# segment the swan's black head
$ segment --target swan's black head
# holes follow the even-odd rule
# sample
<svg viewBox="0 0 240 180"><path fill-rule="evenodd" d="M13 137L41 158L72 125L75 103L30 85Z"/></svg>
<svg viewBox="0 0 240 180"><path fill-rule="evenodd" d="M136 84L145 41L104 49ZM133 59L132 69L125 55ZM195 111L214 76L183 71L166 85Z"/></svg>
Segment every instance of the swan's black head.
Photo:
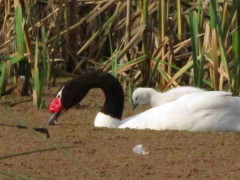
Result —
<svg viewBox="0 0 240 180"><path fill-rule="evenodd" d="M78 104L86 95L91 88L101 88L103 91L106 97L105 103L101 111L104 113L114 117L115 118L121 118L123 109L124 99L123 91L121 86L117 79L111 75L103 71L97 70L98 71L93 71L85 73L72 80L68 81L63 87L61 87L56 96L51 103L49 107L49 111L53 114L52 115L49 120L48 124L55 124L57 119L62 112Z"/></svg>

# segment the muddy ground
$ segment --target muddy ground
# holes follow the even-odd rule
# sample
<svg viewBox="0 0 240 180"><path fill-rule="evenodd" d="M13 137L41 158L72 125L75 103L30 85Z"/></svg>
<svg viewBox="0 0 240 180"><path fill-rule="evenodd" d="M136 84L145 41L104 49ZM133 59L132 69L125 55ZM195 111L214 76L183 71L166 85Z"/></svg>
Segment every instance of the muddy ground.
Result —
<svg viewBox="0 0 240 180"><path fill-rule="evenodd" d="M104 101L104 94L99 90L94 90L89 93L80 106L73 108L59 118L59 123L55 126L48 126L47 122L50 115L46 109L37 110L32 104L32 102L25 102L13 106L9 106L9 102L15 102L22 99L11 96L6 97L1 100L0 111L0 179L4 180L17 179L5 173L15 173L19 175L19 179L26 177L34 179L55 180L70 180L93 179L124 180L129 179L133 180L146 179L152 180L159 179L240 179L240 134L232 132L200 132L166 131L138 130L97 128L93 127L94 118ZM28 129L21 129L11 126L25 122L32 127L40 127L47 128L50 134L50 138L46 138L45 134L37 133ZM126 97L124 112L124 118L137 113L149 107L142 107L132 112ZM133 152L132 149L137 144L143 144L148 150L150 154L144 155L140 155ZM55 91L59 88L52 88L45 91L46 104L50 103ZM5 156L16 154L13 158ZM36 150L43 150L40 152L33 152Z"/></svg>

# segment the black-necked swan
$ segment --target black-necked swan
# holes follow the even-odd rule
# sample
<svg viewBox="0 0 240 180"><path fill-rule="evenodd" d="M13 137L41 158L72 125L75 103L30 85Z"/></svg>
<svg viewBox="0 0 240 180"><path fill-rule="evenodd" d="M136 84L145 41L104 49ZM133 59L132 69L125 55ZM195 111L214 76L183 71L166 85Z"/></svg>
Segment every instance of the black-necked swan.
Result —
<svg viewBox="0 0 240 180"><path fill-rule="evenodd" d="M170 102L163 105L155 107L143 112L120 121L122 115L124 100L123 90L118 80L109 74L101 71L93 71L80 75L79 77L68 82L59 90L56 97L49 106L49 109L53 114L49 120L49 124L54 124L59 115L63 110L68 109L80 102L86 95L91 88L101 88L106 96L105 102L102 108L95 118L94 125L96 127L121 128L149 129L160 130L177 130L200 131L240 131L240 99L237 97L232 97L231 93L218 91L198 92L183 96L175 101Z"/></svg>
<svg viewBox="0 0 240 180"><path fill-rule="evenodd" d="M165 104L169 102L174 101L182 96L195 92L201 92L205 91L199 88L188 86L184 86L182 87L177 87L169 90L165 92L160 92L155 90L151 88L147 88L141 87L135 89L132 94L132 98L134 107L135 107L139 106L137 105L150 104L151 107L155 107L160 105Z"/></svg>

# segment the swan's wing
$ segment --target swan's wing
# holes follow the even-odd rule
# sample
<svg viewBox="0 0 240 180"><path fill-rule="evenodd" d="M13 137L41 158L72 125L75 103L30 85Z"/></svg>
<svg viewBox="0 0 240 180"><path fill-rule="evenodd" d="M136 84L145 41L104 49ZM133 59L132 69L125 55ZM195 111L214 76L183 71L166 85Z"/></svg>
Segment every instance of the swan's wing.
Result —
<svg viewBox="0 0 240 180"><path fill-rule="evenodd" d="M239 125L240 107L240 102L239 98L231 97L231 93L215 91L207 92L195 93L183 96L177 100L158 107L152 108L144 112L124 120L119 127L120 128L152 129L161 130L169 129L182 130L196 131L203 130L236 130L240 129Z"/></svg>
<svg viewBox="0 0 240 180"><path fill-rule="evenodd" d="M219 91L205 91L203 92L196 92L189 94L185 95L181 97L176 100L176 104L180 105L179 106L178 109L181 111L194 111L192 112L198 111L202 109L217 109L221 107L226 107L226 105L230 103L234 98L231 95L233 94L229 92Z"/></svg>
<svg viewBox="0 0 240 180"><path fill-rule="evenodd" d="M203 92L205 91L199 88L191 87L177 87L179 88L174 88L167 91L163 93L155 93L151 98L151 107L153 107L165 104L169 102L174 101L183 96L186 95L193 93L199 92Z"/></svg>

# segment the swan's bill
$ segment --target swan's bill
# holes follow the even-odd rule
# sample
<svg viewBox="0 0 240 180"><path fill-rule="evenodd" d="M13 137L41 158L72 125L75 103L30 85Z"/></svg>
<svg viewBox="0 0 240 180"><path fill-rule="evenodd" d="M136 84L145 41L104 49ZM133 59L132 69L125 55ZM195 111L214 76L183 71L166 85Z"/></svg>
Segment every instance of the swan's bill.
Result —
<svg viewBox="0 0 240 180"><path fill-rule="evenodd" d="M58 122L56 121L59 115L59 113L52 113L51 117L49 118L48 125L54 125Z"/></svg>

